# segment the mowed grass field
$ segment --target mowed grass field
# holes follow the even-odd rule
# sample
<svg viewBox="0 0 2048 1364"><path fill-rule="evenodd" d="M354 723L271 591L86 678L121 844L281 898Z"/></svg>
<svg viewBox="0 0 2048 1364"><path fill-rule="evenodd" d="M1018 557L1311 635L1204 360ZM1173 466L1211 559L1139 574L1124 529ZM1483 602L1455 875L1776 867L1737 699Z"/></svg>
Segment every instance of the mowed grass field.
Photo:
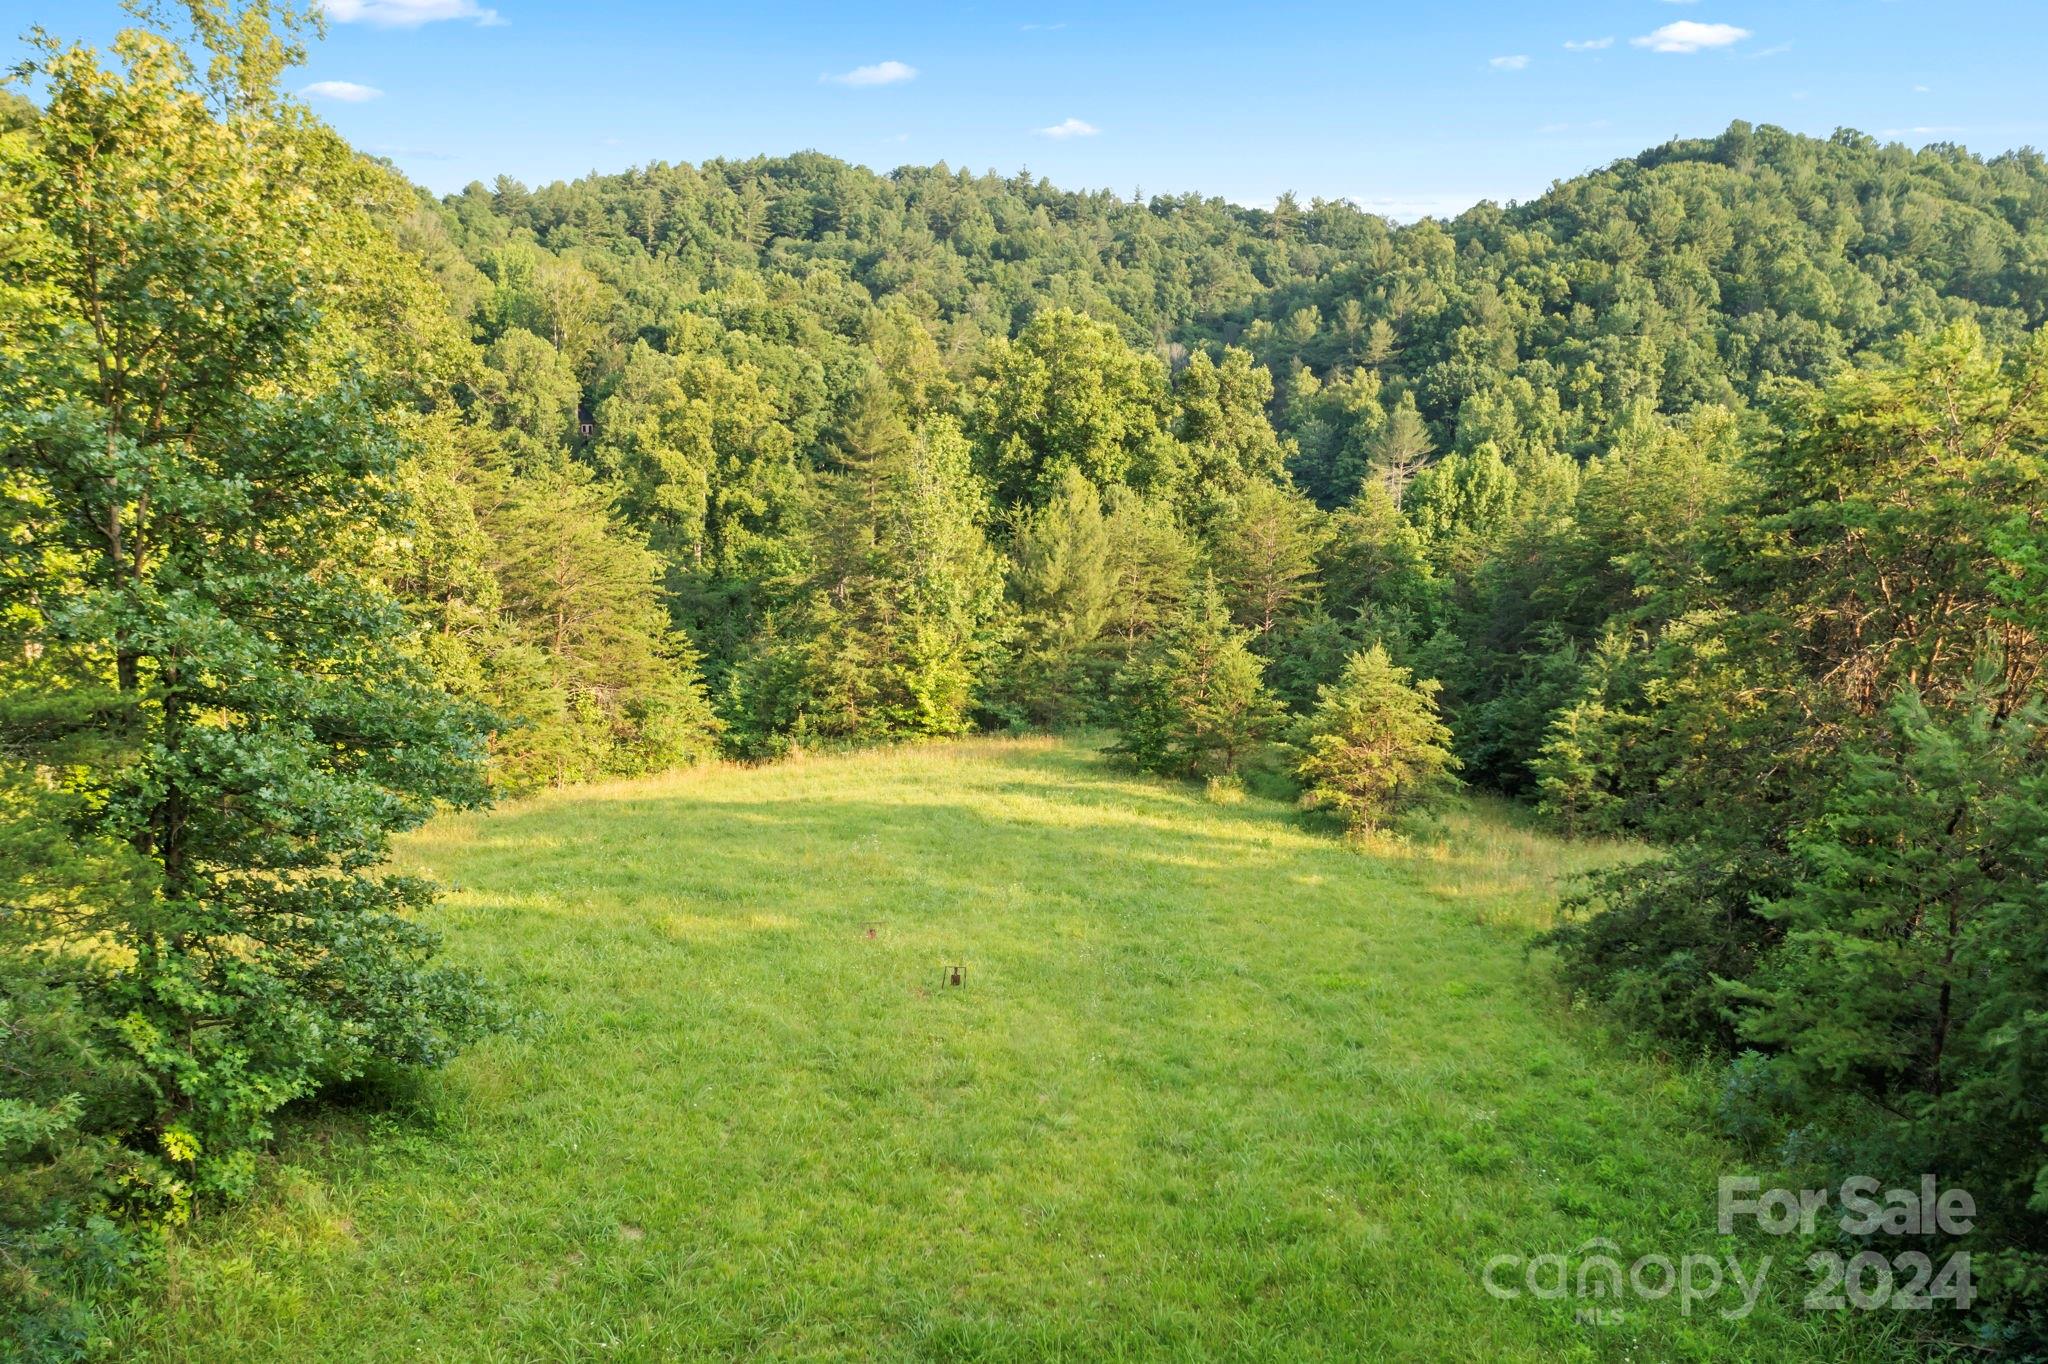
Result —
<svg viewBox="0 0 2048 1364"><path fill-rule="evenodd" d="M160 1299L121 1324L117 1353L160 1360L888 1360L1871 1359L1893 1347L1894 1315L1806 1317L1791 1276L1741 1323L1669 1300L1630 1304L1618 1325L1575 1324L1577 1302L1489 1297L1480 1276L1491 1255L1566 1252L1604 1236L1632 1255L1777 1251L1715 1235L1715 1177L1746 1167L1707 1134L1709 1094L1682 1069L1631 1056L1565 1005L1525 946L1565 872L1621 852L1560 845L1486 804L1453 815L1439 840L1356 846L1280 803L1210 804L1201 792L1126 775L1083 745L1031 740L970 742L685 774L556 794L432 825L404 849L454 888L435 914L451 955L503 984L519 1023L416 1087L296 1114L257 1202L210 1216L178 1241Z"/></svg>

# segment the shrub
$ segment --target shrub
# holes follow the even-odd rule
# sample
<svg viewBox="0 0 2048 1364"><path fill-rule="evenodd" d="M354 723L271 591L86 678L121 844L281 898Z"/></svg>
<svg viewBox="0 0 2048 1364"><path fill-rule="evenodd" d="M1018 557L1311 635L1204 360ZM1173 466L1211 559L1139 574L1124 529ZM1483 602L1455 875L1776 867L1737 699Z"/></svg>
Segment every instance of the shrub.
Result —
<svg viewBox="0 0 2048 1364"><path fill-rule="evenodd" d="M122 1187L162 1180L169 1172L123 1149L116 1138L148 1112L139 1070L102 1044L71 983L35 955L0 953L0 1154L0 1320L15 1346L0 1345L0 1359L63 1359L82 1351L94 1321L85 1299L93 1285L119 1276L145 1243L142 1231L120 1229L109 1217Z"/></svg>

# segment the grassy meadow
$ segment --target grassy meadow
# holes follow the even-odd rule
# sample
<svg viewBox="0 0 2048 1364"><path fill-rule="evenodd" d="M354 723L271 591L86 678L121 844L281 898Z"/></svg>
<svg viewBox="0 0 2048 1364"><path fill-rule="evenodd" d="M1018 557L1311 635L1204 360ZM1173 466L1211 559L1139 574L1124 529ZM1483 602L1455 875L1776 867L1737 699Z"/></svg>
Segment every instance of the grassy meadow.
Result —
<svg viewBox="0 0 2048 1364"><path fill-rule="evenodd" d="M1729 1250L1714 1228L1716 1175L1747 1167L1706 1133L1711 1095L1682 1067L1628 1053L1568 1008L1525 947L1564 874L1623 850L1553 842L1494 804L1463 807L1433 841L1349 844L1285 804L1253 798L1232 804L1123 773L1086 746L1054 741L976 741L678 775L569 791L431 825L405 851L453 888L435 915L453 957L501 983L518 1024L423 1083L294 1114L257 1203L213 1215L179 1239L158 1296L121 1324L119 1352L156 1360L1175 1359L1870 1359L1895 1348L1898 1317L1804 1316L1790 1276L1742 1323L1670 1300L1631 1306L1618 1324L1575 1324L1573 1301L1497 1301L1480 1287L1489 1256L1566 1251L1605 1236L1628 1254Z"/></svg>

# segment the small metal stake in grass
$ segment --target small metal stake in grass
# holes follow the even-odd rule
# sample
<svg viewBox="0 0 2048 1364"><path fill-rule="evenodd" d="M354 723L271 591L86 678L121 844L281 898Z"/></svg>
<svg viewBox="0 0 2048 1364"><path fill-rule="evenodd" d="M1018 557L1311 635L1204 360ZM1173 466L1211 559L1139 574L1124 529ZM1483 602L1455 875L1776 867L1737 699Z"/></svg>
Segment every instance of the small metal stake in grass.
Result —
<svg viewBox="0 0 2048 1364"><path fill-rule="evenodd" d="M963 966L956 964L947 968L946 975L946 984L951 987L958 987L963 985Z"/></svg>

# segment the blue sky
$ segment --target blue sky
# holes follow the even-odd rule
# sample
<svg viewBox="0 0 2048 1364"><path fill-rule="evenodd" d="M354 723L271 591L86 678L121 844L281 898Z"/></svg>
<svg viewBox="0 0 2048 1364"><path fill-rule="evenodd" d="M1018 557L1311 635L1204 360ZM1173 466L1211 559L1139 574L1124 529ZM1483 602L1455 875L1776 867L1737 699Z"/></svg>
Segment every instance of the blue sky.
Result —
<svg viewBox="0 0 2048 1364"><path fill-rule="evenodd" d="M505 173L534 184L656 160L693 161L813 148L880 169L933 161L1010 173L1024 165L1066 187L1210 193L1259 204L1290 188L1301 196L1346 197L1395 216L1456 211L1481 198L1527 198L1560 179L1678 135L1708 135L1738 117L1823 135L1843 125L1913 144L1953 139L1985 153L2048 142L2040 69L2048 57L2048 2L2034 0L1354 0L1347 4L1215 4L1200 0L1083 6L1036 0L1004 4L672 3L656 0L326 0L334 23L294 85L350 139L440 192ZM123 22L115 0L0 0L6 52L32 23L99 42Z"/></svg>

